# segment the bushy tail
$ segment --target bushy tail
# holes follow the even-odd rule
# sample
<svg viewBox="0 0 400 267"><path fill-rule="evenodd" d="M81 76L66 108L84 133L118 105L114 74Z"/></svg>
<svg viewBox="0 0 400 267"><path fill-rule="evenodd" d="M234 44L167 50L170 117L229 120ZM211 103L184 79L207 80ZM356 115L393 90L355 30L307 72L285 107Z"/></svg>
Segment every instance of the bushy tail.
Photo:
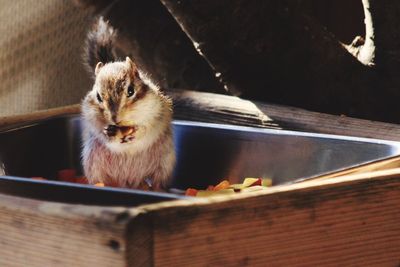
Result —
<svg viewBox="0 0 400 267"><path fill-rule="evenodd" d="M97 21L94 24L92 30L88 33L86 41L85 54L84 56L87 67L91 73L94 73L95 68L98 62L106 63L115 61L116 57L114 45L116 37L116 30L107 22L109 21L104 21L103 17L99 17Z"/></svg>

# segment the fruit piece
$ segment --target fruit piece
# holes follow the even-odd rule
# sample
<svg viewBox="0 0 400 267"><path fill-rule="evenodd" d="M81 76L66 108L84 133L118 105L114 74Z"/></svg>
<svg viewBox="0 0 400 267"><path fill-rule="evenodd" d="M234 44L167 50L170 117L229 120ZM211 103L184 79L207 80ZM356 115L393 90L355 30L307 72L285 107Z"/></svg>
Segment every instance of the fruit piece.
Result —
<svg viewBox="0 0 400 267"><path fill-rule="evenodd" d="M76 182L76 170L74 169L65 169L58 171L57 176L58 180L66 182Z"/></svg>
<svg viewBox="0 0 400 267"><path fill-rule="evenodd" d="M268 178L264 178L262 179L262 183L261 185L265 187L269 187L272 186L272 179Z"/></svg>
<svg viewBox="0 0 400 267"><path fill-rule="evenodd" d="M188 188L185 193L186 196L196 196L198 192L198 191L197 189L189 188Z"/></svg>
<svg viewBox="0 0 400 267"><path fill-rule="evenodd" d="M240 192L250 192L262 190L266 189L272 185L272 179L268 178L254 178L248 177L244 179L243 184L230 184L228 180L224 180L215 186L212 185L208 186L206 190L198 190L190 188L187 189L185 195L189 196L206 197L223 194L230 194Z"/></svg>
<svg viewBox="0 0 400 267"><path fill-rule="evenodd" d="M225 180L223 180L223 181L219 183L219 184L214 187L213 191L217 191L229 188L230 184L229 181Z"/></svg>
<svg viewBox="0 0 400 267"><path fill-rule="evenodd" d="M122 135L127 136L125 135L129 135L133 133L137 130L136 127L137 126L120 126L118 127Z"/></svg>
<svg viewBox="0 0 400 267"><path fill-rule="evenodd" d="M262 179L260 178L245 178L243 182L243 188L249 187L252 186L261 185L262 183Z"/></svg>
<svg viewBox="0 0 400 267"><path fill-rule="evenodd" d="M99 183L94 184L94 186L103 187L105 186L104 183L99 182Z"/></svg>
<svg viewBox="0 0 400 267"><path fill-rule="evenodd" d="M257 181L256 181L250 185L250 187L255 186L261 186L262 184L262 179L260 178L258 178Z"/></svg>

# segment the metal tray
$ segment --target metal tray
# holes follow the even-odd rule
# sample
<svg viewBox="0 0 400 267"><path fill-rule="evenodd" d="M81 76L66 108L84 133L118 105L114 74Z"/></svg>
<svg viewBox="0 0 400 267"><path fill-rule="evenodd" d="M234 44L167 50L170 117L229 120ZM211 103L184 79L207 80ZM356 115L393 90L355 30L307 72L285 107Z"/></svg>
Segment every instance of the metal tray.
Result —
<svg viewBox="0 0 400 267"><path fill-rule="evenodd" d="M400 154L400 143L370 139L277 130L182 121L173 121L174 135L177 157L177 163L174 173L172 188L184 189L188 187L204 188L225 178L234 183L241 182L244 177L271 177L275 185L293 182L299 179L305 179L395 156ZM80 156L81 138L81 126L79 116L67 116L0 130L0 192L8 194L53 201L94 205L121 205L130 206L173 199L182 198L180 194L168 193L158 193L116 188L98 188L91 186L54 181L58 170L75 167L81 174ZM34 176L41 176L50 179L49 181L40 181L28 179Z"/></svg>

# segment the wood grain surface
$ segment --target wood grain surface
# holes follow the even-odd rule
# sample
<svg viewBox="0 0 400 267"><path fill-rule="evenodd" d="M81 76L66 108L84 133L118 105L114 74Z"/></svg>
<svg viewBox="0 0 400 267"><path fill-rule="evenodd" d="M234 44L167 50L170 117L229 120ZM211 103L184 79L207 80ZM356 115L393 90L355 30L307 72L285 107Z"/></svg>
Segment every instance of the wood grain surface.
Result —
<svg viewBox="0 0 400 267"><path fill-rule="evenodd" d="M85 206L56 203L0 195L0 266L186 266L343 266L397 266L400 262L400 168L366 174L362 174L274 187L267 191L216 197L171 201L131 208Z"/></svg>
<svg viewBox="0 0 400 267"><path fill-rule="evenodd" d="M8 196L0 194L0 266L14 267L29 266L107 266L111 267L120 266L125 266L125 250L124 231L125 223L119 220L119 214L123 213L122 208L87 207L78 205L70 205L40 201Z"/></svg>
<svg viewBox="0 0 400 267"><path fill-rule="evenodd" d="M350 117L333 115L329 114L314 112L298 108L265 103L257 102L253 103L265 114L281 127L280 128L301 131L314 132L332 134L354 136L389 140L400 141L400 124L395 124L368 120L358 119Z"/></svg>
<svg viewBox="0 0 400 267"><path fill-rule="evenodd" d="M326 181L312 182L290 186L277 187L268 193L256 193L252 196L236 198L227 201L227 197L207 201L189 206L177 205L161 209L153 213L154 233L154 266L398 266L400 262L400 176L400 169L389 171L383 171L369 175L350 176Z"/></svg>

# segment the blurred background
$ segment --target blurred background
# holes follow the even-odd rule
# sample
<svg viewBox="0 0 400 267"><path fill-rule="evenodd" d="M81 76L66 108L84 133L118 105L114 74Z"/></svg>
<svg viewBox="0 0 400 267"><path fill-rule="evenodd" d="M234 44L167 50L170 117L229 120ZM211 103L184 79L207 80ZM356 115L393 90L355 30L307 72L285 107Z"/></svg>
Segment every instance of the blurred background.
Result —
<svg viewBox="0 0 400 267"><path fill-rule="evenodd" d="M115 1L30 0L0 0L0 116L24 113L72 104L79 103L91 86L91 80L82 63L82 55L85 36L95 16L102 13L105 7ZM122 35L125 39L131 38L129 43L121 39L123 53L136 55L150 73L163 86L169 88L173 87L221 93L226 93L221 83L209 77L214 75L206 62L199 56L173 18L158 1L135 1L134 10L125 9L125 17L129 18L131 12L133 21L140 10L157 9L162 10L152 14L153 18L136 19L134 25L128 25L127 28L146 28L149 21L162 20L157 23L163 24L164 16L168 16L164 25L171 25L166 31L171 38L165 42L166 46L158 45L154 50L156 60L152 63L153 58L142 56L144 51L133 51L132 44L144 44L139 40L144 35L139 32L135 35ZM311 15L318 20L342 42L349 44L356 35L364 35L363 12L361 0L331 0L321 1L304 1ZM175 57L173 48L170 52L168 42L173 43L179 51L188 51ZM113 19L116 24L124 22ZM174 64L177 71L171 71ZM164 74L166 80L159 79ZM112 20L114 13L109 13ZM163 38L156 41L163 43ZM149 28L148 35L153 34ZM119 1L117 5L127 1Z"/></svg>
<svg viewBox="0 0 400 267"><path fill-rule="evenodd" d="M82 46L89 24L92 20L88 10L78 8L69 0L20 0L14 1L0 0L0 112L1 116L28 112L71 104L78 103L91 86L89 76L82 66Z"/></svg>

